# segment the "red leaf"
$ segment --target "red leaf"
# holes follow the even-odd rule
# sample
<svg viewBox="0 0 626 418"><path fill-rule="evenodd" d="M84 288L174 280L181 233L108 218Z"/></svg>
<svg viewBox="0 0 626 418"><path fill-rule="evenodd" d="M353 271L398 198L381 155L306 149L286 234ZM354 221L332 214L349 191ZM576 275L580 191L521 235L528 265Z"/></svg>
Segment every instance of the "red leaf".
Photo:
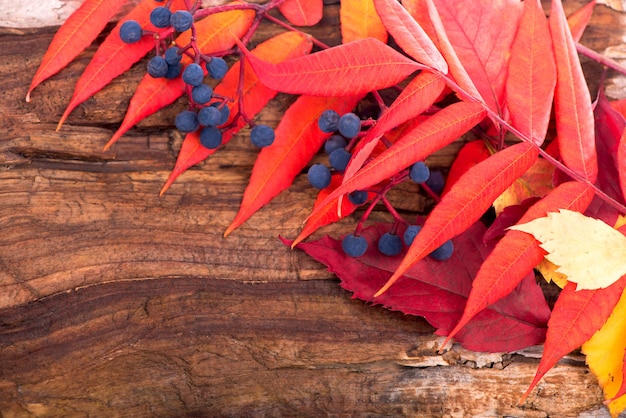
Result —
<svg viewBox="0 0 626 418"><path fill-rule="evenodd" d="M448 340L454 337L475 315L513 291L519 282L542 260L546 253L532 236L521 231L509 230L497 244L491 254L482 265L476 276L463 316L452 332L448 335ZM553 190L544 198L532 206L517 223L522 224L544 216L561 208L583 212L589 204L594 194L590 187L577 182L563 183Z"/></svg>
<svg viewBox="0 0 626 418"><path fill-rule="evenodd" d="M312 96L301 96L289 108L284 114L275 132L275 139L272 145L261 150L255 164L238 213L224 234L226 236L243 223L259 209L280 193L291 185L294 179L310 161L330 135L321 131L317 123L320 114L327 109L333 109L339 114L344 114L352 110L362 97L358 96L354 97L331 98Z"/></svg>
<svg viewBox="0 0 626 418"><path fill-rule="evenodd" d="M150 51L154 48L154 37L143 36L138 42L131 44L124 43L119 36L119 28L126 20L136 20L145 30L158 31L150 22L149 17L151 11L154 7L154 0L144 0L122 18L100 46L78 80L71 100L57 126L57 131L59 130L71 112L80 104L99 91L112 80L126 71ZM175 0L171 6L171 10L179 10L185 8L183 0Z"/></svg>
<svg viewBox="0 0 626 418"><path fill-rule="evenodd" d="M438 11L433 0L404 0L403 5L433 41L443 56L449 68L449 72L458 85L466 92L478 100L483 100L475 85L465 69L449 39Z"/></svg>
<svg viewBox="0 0 626 418"><path fill-rule="evenodd" d="M405 9L395 0L374 0L374 3L385 27L393 37L396 42L406 53L419 62L423 63L444 74L448 73L448 67L445 60L431 39L422 28Z"/></svg>
<svg viewBox="0 0 626 418"><path fill-rule="evenodd" d="M626 131L624 131L620 139L617 156L618 160L618 164L619 182L622 193L622 196L626 196Z"/></svg>
<svg viewBox="0 0 626 418"><path fill-rule="evenodd" d="M181 77L171 80L160 78L153 78L147 73L138 86L132 98L123 122L103 149L106 150L112 145L127 131L141 120L173 102L185 92L185 84ZM244 35L253 22L255 14L253 10L235 10L213 14L195 23L197 42L198 47L205 55L230 49L235 45L235 37L240 37ZM189 31L180 35L176 41L176 45L188 45L191 35ZM191 59L187 56L183 56L183 63L190 63Z"/></svg>
<svg viewBox="0 0 626 418"><path fill-rule="evenodd" d="M590 338L595 332L599 330L606 321L620 298L626 285L626 277L623 277L607 288L594 290L576 290L576 284L569 282L558 297L548 324L548 329L542 357L535 376L528 389L522 397L520 404L524 401L538 382L562 357L580 346Z"/></svg>
<svg viewBox="0 0 626 418"><path fill-rule="evenodd" d="M446 195L453 185L457 182L460 177L472 167L491 156L492 154L485 144L484 140L475 140L466 143L458 153L453 163L451 164L445 186L441 194L442 196Z"/></svg>
<svg viewBox="0 0 626 418"><path fill-rule="evenodd" d="M578 42L581 38L585 30L592 15L593 10L597 0L592 0L584 6L579 9L567 18L568 25L572 34L572 37L575 42Z"/></svg>
<svg viewBox="0 0 626 418"><path fill-rule="evenodd" d="M297 26L312 26L318 23L323 18L323 0L287 0L279 6L278 9L289 22Z"/></svg>
<svg viewBox="0 0 626 418"><path fill-rule="evenodd" d="M592 183L596 180L598 169L595 145L593 113L590 95L578 57L575 44L567 24L560 0L553 0L549 21L557 65L557 81L555 95L555 105L556 125L560 155L565 165L583 178Z"/></svg>
<svg viewBox="0 0 626 418"><path fill-rule="evenodd" d="M258 45L251 53L271 62L277 62L307 54L312 48L312 44L309 39L295 32L284 32ZM208 149L200 145L198 132L187 134L180 151L174 168L160 192L162 196L178 176L194 165L204 160L216 151ZM243 107L249 117L254 117L278 93L268 88L260 82L246 61L244 68ZM234 96L239 82L239 71L241 60L232 66L223 79L214 90L216 94L227 96ZM237 131L246 124L243 120L238 119L235 125L223 133L222 144L227 143ZM226 124L232 123L239 109L240 104L236 96L234 102L227 102L230 110L230 117Z"/></svg>
<svg viewBox="0 0 626 418"><path fill-rule="evenodd" d="M291 244L292 248L305 239L318 229L323 226L336 222L341 219L348 216L354 212L357 208L349 199L342 199L341 215L336 209L338 203L336 199L324 204L328 195L340 185L342 181L342 175L332 175L330 184L327 188L320 190L314 204L313 213L307 220L299 235ZM368 200L373 197L373 193L368 196Z"/></svg>
<svg viewBox="0 0 626 418"><path fill-rule="evenodd" d="M345 171L344 178L349 179L358 171L369 157L381 137L390 130L409 120L418 116L431 106L444 90L445 83L440 75L425 71L414 78L402 91L389 108L385 110L376 123L359 142L359 147L354 153Z"/></svg>
<svg viewBox="0 0 626 418"><path fill-rule="evenodd" d="M125 0L85 0L81 6L74 12L58 30L46 52L37 71L34 76L26 96L26 101L30 102L30 94L34 88L46 79L55 74L67 65L87 47L88 47L125 2Z"/></svg>
<svg viewBox="0 0 626 418"><path fill-rule="evenodd" d="M422 160L433 152L449 144L465 133L483 119L485 112L480 104L465 102L458 102L444 108L429 118L398 140L395 144L365 166L351 178L345 180L343 185L330 195L328 199L333 199L343 194L349 193L355 190L365 189L382 181L389 178L401 170L418 161Z"/></svg>
<svg viewBox="0 0 626 418"><path fill-rule="evenodd" d="M392 86L419 69L420 65L404 56L376 39L367 38L318 52L309 56L298 58L279 64L272 64L251 56L243 45L239 44L260 80L270 88L287 93L326 96L335 96L358 95Z"/></svg>
<svg viewBox="0 0 626 418"><path fill-rule="evenodd" d="M342 43L348 43L353 41L370 37L375 38L386 44L388 38L387 31L383 25L378 15L374 6L374 0L343 0L340 5L340 15L342 39Z"/></svg>
<svg viewBox="0 0 626 418"><path fill-rule="evenodd" d="M459 180L446 196L441 200L428 217L423 228L417 236L397 270L385 285L376 295L382 294L412 265L429 254L448 240L461 233L480 218L496 198L532 165L538 159L538 151L529 143L519 143L502 150L468 170Z"/></svg>
<svg viewBox="0 0 626 418"><path fill-rule="evenodd" d="M389 309L402 311L407 314L422 316L437 329L436 334L446 335L459 318L466 302L473 276L492 248L483 245L481 239L486 228L479 221L454 240L455 252L449 260L441 262L427 258L412 266L406 273L405 278L383 295L372 299L372 293L383 284L390 273L396 270L402 256L389 257L381 255L375 244L381 235L390 230L390 224L380 224L361 230L369 243L369 250L360 258L347 257L341 247L341 241L326 237L316 241L298 244L298 247L317 260L323 263L340 278L342 287L354 293L354 297L385 306ZM543 342L545 334L545 326L550 313L540 288L536 285L533 275L529 275L514 294L477 316L459 340L467 349L496 352L514 350ZM397 233L405 232L403 227Z"/></svg>
<svg viewBox="0 0 626 418"><path fill-rule="evenodd" d="M507 0L495 2L491 0L440 0L436 4L449 40L463 66L466 70L486 104L495 112L502 113L501 107L503 103L505 82L507 73L507 61L510 53L513 40L518 28L523 6L519 0Z"/></svg>
<svg viewBox="0 0 626 418"><path fill-rule="evenodd" d="M539 0L526 0L524 4L524 10L517 34L511 48L508 75L506 82L506 101L510 114L513 126L539 146L543 143L549 123L556 80L556 67L548 24Z"/></svg>

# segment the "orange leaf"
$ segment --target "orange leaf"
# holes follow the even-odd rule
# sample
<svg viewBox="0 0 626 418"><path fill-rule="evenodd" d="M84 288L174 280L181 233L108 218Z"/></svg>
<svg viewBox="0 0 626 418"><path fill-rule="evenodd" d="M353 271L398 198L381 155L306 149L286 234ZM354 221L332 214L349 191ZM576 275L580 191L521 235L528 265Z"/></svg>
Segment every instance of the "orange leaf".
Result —
<svg viewBox="0 0 626 418"><path fill-rule="evenodd" d="M584 6L579 9L567 18L567 22L575 42L578 42L581 38L585 29L587 26L592 14L594 7L596 3L596 0L592 0Z"/></svg>
<svg viewBox="0 0 626 418"><path fill-rule="evenodd" d="M284 32L258 45L251 53L271 62L279 62L309 53L313 46L309 39L295 32ZM192 166L204 160L216 151L201 146L199 139L199 132L194 132L187 135L180 151L174 168L160 192L162 196L176 178ZM244 68L243 107L249 117L254 117L278 93L268 88L260 82L246 61ZM223 79L214 89L214 93L226 96L234 96L239 82L239 71L241 60L232 66ZM222 144L227 143L237 131L246 124L239 118L236 124L223 133ZM231 124L238 111L240 103L235 96L235 101L227 103L230 110L230 117L226 124Z"/></svg>
<svg viewBox="0 0 626 418"><path fill-rule="evenodd" d="M387 31L383 25L378 15L374 6L374 0L343 0L340 5L340 14L342 41L344 44L352 41L363 39L370 37L375 38L386 44L388 38Z"/></svg>
<svg viewBox="0 0 626 418"><path fill-rule="evenodd" d="M626 276L622 278L607 288L592 290L576 290L576 284L568 283L560 294L556 302L549 321L543 353L535 375L528 389L522 397L520 403L524 401L539 381L562 357L580 346L592 337L595 332L599 330L609 317L613 309L619 300L626 285Z"/></svg>
<svg viewBox="0 0 626 418"><path fill-rule="evenodd" d="M598 171L595 141L594 121L591 98L578 57L575 44L566 21L562 5L560 0L553 0L549 21L557 65L557 81L555 95L555 109L556 125L560 155L565 165L583 178L592 183L596 180Z"/></svg>
<svg viewBox="0 0 626 418"><path fill-rule="evenodd" d="M548 24L539 0L526 0L524 4L524 11L521 22L510 52L511 56L508 68L508 76L506 82L506 101L510 114L513 126L539 146L543 143L547 131L552 105L552 100L556 83L556 67Z"/></svg>
<svg viewBox="0 0 626 418"><path fill-rule="evenodd" d="M528 234L510 229L498 243L490 255L481 266L473 282L470 295L462 317L449 335L443 346L477 314L500 299L512 292L521 280L544 258L546 251L542 249L534 238ZM561 184L541 200L530 207L518 223L522 224L545 216L549 213L562 208L584 212L594 196L593 189L586 185L576 182L567 182Z"/></svg>
<svg viewBox="0 0 626 418"><path fill-rule="evenodd" d="M443 243L461 233L480 218L491 205L495 198L499 195L530 167L538 159L538 150L531 144L522 142L504 149L471 168L465 173L435 207L427 219L422 229L413 242L399 267L383 288L378 291L375 296L383 293L414 264L442 245Z"/></svg>
<svg viewBox="0 0 626 418"><path fill-rule="evenodd" d="M312 26L318 23L323 18L323 0L287 0L279 6L278 9L289 22L297 26Z"/></svg>
<svg viewBox="0 0 626 418"><path fill-rule="evenodd" d="M287 93L326 96L344 96L357 95L389 87L401 81L420 68L419 64L409 59L385 44L373 38L367 38L318 52L309 56L298 58L279 64L269 63L250 55L241 43L240 47L246 55L260 80L270 88Z"/></svg>
<svg viewBox="0 0 626 418"><path fill-rule="evenodd" d="M333 199L341 195L357 190L365 189L382 181L389 178L401 170L418 161L422 160L433 152L442 148L460 137L484 118L485 112L479 103L459 102L446 107L427 119L396 142L395 144L365 166L351 178L345 180L343 184L328 197Z"/></svg>
<svg viewBox="0 0 626 418"><path fill-rule="evenodd" d="M37 71L34 76L26 96L26 101L30 102L30 94L34 88L46 79L55 74L67 65L87 47L88 47L125 2L125 0L85 0L83 4L70 16L57 32L46 52Z"/></svg>
<svg viewBox="0 0 626 418"><path fill-rule="evenodd" d="M106 150L112 145L127 131L141 120L173 102L185 92L185 84L181 77L171 80L163 78L153 78L147 73L139 84L131 101L123 122L104 148ZM253 10L234 10L225 12L213 14L195 23L197 44L202 53L209 55L213 53L229 49L235 44L235 37L240 37L244 35L253 22L255 14ZM191 34L187 31L179 36L176 40L176 44L185 46L189 43ZM192 62L189 57L183 56L183 63Z"/></svg>
<svg viewBox="0 0 626 418"><path fill-rule="evenodd" d="M463 144L450 168L444 189L442 191L441 196L444 196L465 172L475 165L491 156L492 152L488 148L483 140L474 140Z"/></svg>
<svg viewBox="0 0 626 418"><path fill-rule="evenodd" d="M414 78L403 90L390 107L385 110L376 123L359 142L359 148L355 150L353 156L345 170L344 181L352 177L360 169L372 152L381 137L390 130L411 119L416 117L428 109L438 98L446 86L441 75L425 71Z"/></svg>
<svg viewBox="0 0 626 418"><path fill-rule="evenodd" d="M151 11L154 7L154 0L144 0L122 18L100 46L78 80L71 100L57 126L57 131L59 130L71 112L80 104L100 90L116 77L123 73L150 51L154 48L154 38L146 36L141 38L138 42L131 44L124 43L119 36L119 29L126 20L136 20L145 30L157 31L150 22L149 17ZM176 0L171 4L171 10L184 9L184 1Z"/></svg>
<svg viewBox="0 0 626 418"><path fill-rule="evenodd" d="M292 184L294 178L299 174L318 151L323 143L331 134L324 133L319 128L317 122L321 113L327 109L335 110L339 115L352 111L362 96L335 98L331 98L312 96L301 96L286 111L275 131L275 139L273 145L263 148L260 152L255 163L238 213L224 234L226 236L243 223L259 209Z"/></svg>
<svg viewBox="0 0 626 418"><path fill-rule="evenodd" d="M417 61L429 66L445 75L448 71L447 63L431 39L404 7L394 0L373 0L377 10L385 26L394 39L404 51Z"/></svg>
<svg viewBox="0 0 626 418"><path fill-rule="evenodd" d="M622 196L626 196L626 130L624 130L620 138L617 153L617 157L618 171L620 187L622 192Z"/></svg>

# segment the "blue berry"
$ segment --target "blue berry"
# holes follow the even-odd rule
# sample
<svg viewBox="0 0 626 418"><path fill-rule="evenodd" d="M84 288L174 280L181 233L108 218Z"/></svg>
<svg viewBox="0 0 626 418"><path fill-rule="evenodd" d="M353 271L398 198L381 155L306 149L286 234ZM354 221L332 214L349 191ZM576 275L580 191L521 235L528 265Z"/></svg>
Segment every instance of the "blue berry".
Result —
<svg viewBox="0 0 626 418"><path fill-rule="evenodd" d="M210 101L213 93L213 89L209 86L205 84L201 84L192 88L192 98L195 103L200 104L204 104Z"/></svg>
<svg viewBox="0 0 626 418"><path fill-rule="evenodd" d="M357 206L364 204L367 200L368 199L368 195L367 191L357 190L348 194L348 198L350 202Z"/></svg>
<svg viewBox="0 0 626 418"><path fill-rule="evenodd" d="M428 167L424 162L420 161L412 165L410 169L409 174L410 178L417 183L423 183L427 181L430 176L430 171Z"/></svg>
<svg viewBox="0 0 626 418"><path fill-rule="evenodd" d="M361 127L361 122L359 118L356 114L352 113L346 113L339 119L338 123L338 127L339 133L347 138L353 138L357 136L360 131Z"/></svg>
<svg viewBox="0 0 626 418"><path fill-rule="evenodd" d="M400 254L402 250L402 242L400 238L396 235L389 232L381 236L378 242L378 250L385 255L390 256L394 256Z"/></svg>
<svg viewBox="0 0 626 418"><path fill-rule="evenodd" d="M227 106L223 106L219 107L220 103L215 102L217 103L212 103L210 106L216 107L220 110L221 118L217 125L221 125L227 122L228 119L230 115L230 110Z"/></svg>
<svg viewBox="0 0 626 418"><path fill-rule="evenodd" d="M403 233L403 237L404 243L408 246L410 246L413 242L415 238L422 228L422 226L418 225L410 225L405 231L404 235Z"/></svg>
<svg viewBox="0 0 626 418"><path fill-rule="evenodd" d="M275 136L274 130L270 126L262 124L258 124L253 127L250 134L250 139L253 145L257 147L262 148L266 147L270 145L274 142Z"/></svg>
<svg viewBox="0 0 626 418"><path fill-rule="evenodd" d="M174 46L167 48L165 52L164 57L166 61L169 65L174 65L179 64L182 58L182 55L179 48L175 46Z"/></svg>
<svg viewBox="0 0 626 418"><path fill-rule="evenodd" d="M348 255L352 257L359 257L363 255L367 250L368 244L365 238L361 236L356 236L353 234L349 234L344 237L342 241L342 248L344 252Z"/></svg>
<svg viewBox="0 0 626 418"><path fill-rule="evenodd" d="M167 7L161 6L154 8L150 14L150 22L157 28L166 28L170 26L170 21L172 13Z"/></svg>
<svg viewBox="0 0 626 418"><path fill-rule="evenodd" d="M448 240L438 248L428 255L434 259L440 261L444 261L450 258L454 251L454 246L451 240Z"/></svg>
<svg viewBox="0 0 626 418"><path fill-rule="evenodd" d="M222 141L222 135L221 131L217 128L213 126L209 126L202 129L200 133L200 141L203 146L209 149L213 149L217 148L221 145Z"/></svg>
<svg viewBox="0 0 626 418"><path fill-rule="evenodd" d="M307 176L309 181L312 186L318 189L322 189L326 188L330 184L331 178L331 174L329 169L325 165L317 163L311 166L308 172Z"/></svg>
<svg viewBox="0 0 626 418"><path fill-rule="evenodd" d="M345 138L340 135L334 135L325 141L324 148L325 153L328 154L332 153L335 149L341 148L345 148L347 144Z"/></svg>
<svg viewBox="0 0 626 418"><path fill-rule="evenodd" d="M168 71L169 66L163 57L159 56L155 56L148 62L147 69L148 74L154 78L158 78L165 77Z"/></svg>
<svg viewBox="0 0 626 418"><path fill-rule="evenodd" d="M196 112L191 111L183 111L176 116L175 122L176 128L180 131L185 133L194 131L198 129L199 125Z"/></svg>
<svg viewBox="0 0 626 418"><path fill-rule="evenodd" d="M221 113L219 109L213 106L208 106L201 109L198 113L198 120L201 125L206 126L215 126L219 125L222 117Z"/></svg>
<svg viewBox="0 0 626 418"><path fill-rule="evenodd" d="M329 163L335 170L340 171L344 171L352 155L343 148L339 148L331 152L329 156Z"/></svg>
<svg viewBox="0 0 626 418"><path fill-rule="evenodd" d="M442 171L436 170L431 172L426 184L434 193L439 194L443 191L445 185L445 181Z"/></svg>
<svg viewBox="0 0 626 418"><path fill-rule="evenodd" d="M181 74L182 70L182 65L183 64L180 63L173 65L168 65L168 70L165 76L166 79L174 79L176 78Z"/></svg>
<svg viewBox="0 0 626 418"><path fill-rule="evenodd" d="M180 10L175 12L171 15L170 22L171 26L178 32L183 32L191 28L193 21L193 17L190 12L184 10Z"/></svg>
<svg viewBox="0 0 626 418"><path fill-rule="evenodd" d="M184 70L182 76L184 82L192 86L198 86L203 84L204 76L204 72L199 64L192 63L187 65Z"/></svg>
<svg viewBox="0 0 626 418"><path fill-rule="evenodd" d="M209 74L211 78L218 80L222 79L225 75L228 69L228 65L225 60L219 57L212 57L211 60L206 63L206 67Z"/></svg>
<svg viewBox="0 0 626 418"><path fill-rule="evenodd" d="M320 129L324 132L329 133L337 131L338 127L338 123L340 118L339 114L335 110L329 109L323 112L318 120L318 125Z"/></svg>
<svg viewBox="0 0 626 418"><path fill-rule="evenodd" d="M142 29L138 22L134 20L128 20L121 25L119 32L120 39L125 43L130 44L138 42L141 38L142 34Z"/></svg>

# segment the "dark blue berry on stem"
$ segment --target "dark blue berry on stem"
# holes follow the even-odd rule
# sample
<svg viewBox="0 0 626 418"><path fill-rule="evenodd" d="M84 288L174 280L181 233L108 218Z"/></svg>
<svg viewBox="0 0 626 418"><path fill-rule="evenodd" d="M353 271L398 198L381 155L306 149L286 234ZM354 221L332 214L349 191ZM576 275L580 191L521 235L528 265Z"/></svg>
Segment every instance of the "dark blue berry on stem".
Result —
<svg viewBox="0 0 626 418"><path fill-rule="evenodd" d="M310 184L314 187L318 189L322 189L326 188L330 184L331 178L331 174L329 169L325 165L317 163L311 166L308 172L307 176Z"/></svg>
<svg viewBox="0 0 626 418"><path fill-rule="evenodd" d="M184 70L182 76L184 82L192 86L198 86L203 84L204 77L204 73L200 65L195 63L190 63L192 64L187 65Z"/></svg>
<svg viewBox="0 0 626 418"><path fill-rule="evenodd" d="M201 125L206 126L214 126L219 125L222 117L221 113L219 109L213 106L208 106L201 109L198 113L198 120Z"/></svg>
<svg viewBox="0 0 626 418"><path fill-rule="evenodd" d="M340 134L348 138L353 138L357 136L360 131L361 127L361 122L359 118L356 114L352 113L346 113L339 119L338 124L338 129Z"/></svg>
<svg viewBox="0 0 626 418"><path fill-rule="evenodd" d="M130 44L138 42L141 38L142 34L142 29L138 22L134 20L128 20L121 25L119 32L120 39L125 43Z"/></svg>
<svg viewBox="0 0 626 418"><path fill-rule="evenodd" d="M181 60L182 59L182 55L179 48L175 46L174 46L167 48L165 52L164 57L166 61L169 65L173 65L178 64Z"/></svg>
<svg viewBox="0 0 626 418"><path fill-rule="evenodd" d="M324 148L325 153L328 154L332 153L335 149L341 148L345 148L347 144L345 138L340 135L334 135L325 141Z"/></svg>
<svg viewBox="0 0 626 418"><path fill-rule="evenodd" d="M213 93L213 89L209 86L205 84L201 84L192 88L192 98L195 103L200 104L204 104L210 101Z"/></svg>
<svg viewBox="0 0 626 418"><path fill-rule="evenodd" d="M348 255L352 257L359 257L363 255L367 250L368 244L366 240L363 236L357 236L353 234L349 234L344 237L342 241L342 248L344 252Z"/></svg>
<svg viewBox="0 0 626 418"><path fill-rule="evenodd" d="M405 231L404 235L403 233L403 237L404 243L408 246L410 246L413 242L415 238L422 228L422 226L418 225L410 225Z"/></svg>
<svg viewBox="0 0 626 418"><path fill-rule="evenodd" d="M368 195L367 191L357 190L348 194L348 198L350 202L357 206L364 204L367 200L368 199Z"/></svg>
<svg viewBox="0 0 626 418"><path fill-rule="evenodd" d="M331 152L329 156L329 164L336 170L341 172L344 171L352 155L343 148L338 148Z"/></svg>
<svg viewBox="0 0 626 418"><path fill-rule="evenodd" d="M454 251L454 246L451 240L448 240L438 248L428 255L434 259L440 261L444 261L450 258Z"/></svg>
<svg viewBox="0 0 626 418"><path fill-rule="evenodd" d="M262 124L256 124L252 129L250 135L250 139L253 145L257 147L262 148L266 147L270 145L274 142L275 136L274 130L270 126Z"/></svg>
<svg viewBox="0 0 626 418"><path fill-rule="evenodd" d="M155 56L148 62L147 69L148 74L154 78L158 78L165 77L168 71L169 66L163 57L159 56Z"/></svg>
<svg viewBox="0 0 626 418"><path fill-rule="evenodd" d="M150 22L157 28L166 28L170 26L170 21L172 13L169 9L165 7L160 6L155 8L154 8L150 14Z"/></svg>
<svg viewBox="0 0 626 418"><path fill-rule="evenodd" d="M176 128L180 131L185 133L194 131L198 129L199 125L196 112L191 111L183 111L176 116L175 122Z"/></svg>
<svg viewBox="0 0 626 418"><path fill-rule="evenodd" d="M219 57L212 57L211 60L206 63L206 67L209 74L211 78L218 80L222 79L225 75L228 69L228 65L225 60Z"/></svg>
<svg viewBox="0 0 626 418"><path fill-rule="evenodd" d="M431 172L426 184L434 193L439 194L443 191L445 185L445 181L442 171L436 170Z"/></svg>
<svg viewBox="0 0 626 418"><path fill-rule="evenodd" d="M182 65L179 61L179 63L172 65L168 64L168 70L165 76L166 79L174 79L178 77L181 74L182 70Z"/></svg>
<svg viewBox="0 0 626 418"><path fill-rule="evenodd" d="M190 12L184 10L180 10L175 12L171 15L170 24L175 30L179 32L183 32L191 28L193 21L193 17Z"/></svg>
<svg viewBox="0 0 626 418"><path fill-rule="evenodd" d="M402 242L400 238L396 235L389 232L384 234L379 238L378 243L378 250L385 255L390 256L394 256L400 254L402 250Z"/></svg>
<svg viewBox="0 0 626 418"><path fill-rule="evenodd" d="M203 146L209 149L216 149L221 145L222 141L222 135L221 131L217 128L213 126L209 126L202 129L200 133L200 141Z"/></svg>
<svg viewBox="0 0 626 418"><path fill-rule="evenodd" d="M338 127L338 123L340 118L339 114L335 111L331 109L323 111L318 121L318 125L320 129L324 132L329 133L337 131Z"/></svg>
<svg viewBox="0 0 626 418"><path fill-rule="evenodd" d="M419 161L412 165L410 169L409 174L410 178L417 183L423 183L427 181L430 176L430 171L428 167L424 162Z"/></svg>
<svg viewBox="0 0 626 418"><path fill-rule="evenodd" d="M217 103L217 102L210 105L219 109L221 116L221 118L217 125L221 125L227 122L228 119L230 115L230 109L226 106L221 106L220 108L220 103Z"/></svg>

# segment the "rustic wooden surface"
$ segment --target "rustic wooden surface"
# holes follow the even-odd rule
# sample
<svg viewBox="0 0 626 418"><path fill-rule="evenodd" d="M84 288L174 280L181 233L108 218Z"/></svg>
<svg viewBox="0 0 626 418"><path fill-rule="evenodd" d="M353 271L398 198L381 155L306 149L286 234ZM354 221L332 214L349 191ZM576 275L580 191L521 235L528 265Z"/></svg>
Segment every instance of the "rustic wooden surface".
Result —
<svg viewBox="0 0 626 418"><path fill-rule="evenodd" d="M0 267L0 416L312 416L327 415L451 417L486 416L607 416L599 388L580 357L573 354L548 373L523 407L516 405L537 367L536 352L484 355L458 349L439 356L436 351L439 340L422 320L383 310L352 299L325 268L298 251L289 251L276 238L278 234L294 237L315 196L301 175L287 194L283 194L225 240L221 235L235 214L256 155L244 132L204 163L184 174L161 199L158 193L174 163L182 138L171 126L174 115L186 106L183 100L138 124L109 152L100 151L122 119L135 85L145 70L141 64L74 111L61 131L54 131L76 81L95 50L93 46L66 69L33 91L31 104L24 101L25 92L55 29L0 30ZM600 5L582 43L600 51L621 44L625 16ZM337 7L331 5L316 36L337 43ZM281 94L260 117L273 124L291 99ZM416 209L407 191L396 194L396 204L406 209ZM446 166L455 153L453 149L437 155L430 163ZM348 229L354 218L324 230L337 236ZM599 67L585 64L590 74L598 74ZM581 3L569 1L565 8L572 10ZM273 26L264 26L264 34L278 30ZM375 219L386 219L385 213L374 213Z"/></svg>

